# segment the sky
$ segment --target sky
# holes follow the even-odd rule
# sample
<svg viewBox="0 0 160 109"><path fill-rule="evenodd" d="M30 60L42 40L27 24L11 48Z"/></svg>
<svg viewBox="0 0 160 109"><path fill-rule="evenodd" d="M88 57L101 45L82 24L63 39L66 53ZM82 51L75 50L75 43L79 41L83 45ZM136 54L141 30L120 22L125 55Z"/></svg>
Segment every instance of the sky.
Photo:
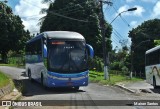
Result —
<svg viewBox="0 0 160 109"><path fill-rule="evenodd" d="M111 6L104 4L103 8L105 17L105 20L109 23L111 23L112 22L113 31L112 36L111 35L113 49L119 48L122 46L122 42L128 45L128 47L131 43L130 38L129 40L128 35L129 31L136 27L145 21L152 19L158 18L159 20L160 16L160 0L105 0L113 2L113 5ZM41 7L42 8L48 8L48 4L43 4L41 1L43 0L8 0L8 3L7 3L12 9L14 14L19 15L21 18L25 27L25 29L28 29L31 33L35 33L39 32L39 30L40 26L38 25L39 19L46 15L44 14L40 14ZM113 22L112 21L118 14L119 13L125 11L130 8L134 8L135 6L137 9L136 11L130 12L126 12L121 14L121 16L117 17L115 21Z"/></svg>

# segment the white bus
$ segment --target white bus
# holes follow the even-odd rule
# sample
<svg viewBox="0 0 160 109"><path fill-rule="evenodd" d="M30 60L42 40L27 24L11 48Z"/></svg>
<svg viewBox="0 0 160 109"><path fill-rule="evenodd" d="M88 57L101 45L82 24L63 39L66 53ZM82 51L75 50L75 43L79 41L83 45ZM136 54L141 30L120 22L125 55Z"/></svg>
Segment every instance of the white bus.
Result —
<svg viewBox="0 0 160 109"><path fill-rule="evenodd" d="M39 82L43 85L49 87L73 87L78 90L80 86L87 86L88 84L88 72L89 74L88 67L88 54L90 51L90 56L93 57L93 49L90 45L86 44L84 37L80 34L75 32L63 31L47 31L49 32L44 32L27 42L26 47L26 71L30 80L34 79L35 80Z"/></svg>
<svg viewBox="0 0 160 109"><path fill-rule="evenodd" d="M146 78L146 82L153 85L155 89L157 86L160 86L160 46L156 46L158 47L155 47L146 51L145 56L145 68Z"/></svg>

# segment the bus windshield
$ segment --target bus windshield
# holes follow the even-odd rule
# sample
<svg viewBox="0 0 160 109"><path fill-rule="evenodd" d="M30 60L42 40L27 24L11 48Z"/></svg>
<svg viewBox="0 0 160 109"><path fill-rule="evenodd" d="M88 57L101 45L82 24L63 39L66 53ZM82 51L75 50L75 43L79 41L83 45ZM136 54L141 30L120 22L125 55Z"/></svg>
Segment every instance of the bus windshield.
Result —
<svg viewBox="0 0 160 109"><path fill-rule="evenodd" d="M86 52L85 41L59 41L49 40L48 49L48 64L49 70L54 72L61 73L75 73L87 70L87 57Z"/></svg>

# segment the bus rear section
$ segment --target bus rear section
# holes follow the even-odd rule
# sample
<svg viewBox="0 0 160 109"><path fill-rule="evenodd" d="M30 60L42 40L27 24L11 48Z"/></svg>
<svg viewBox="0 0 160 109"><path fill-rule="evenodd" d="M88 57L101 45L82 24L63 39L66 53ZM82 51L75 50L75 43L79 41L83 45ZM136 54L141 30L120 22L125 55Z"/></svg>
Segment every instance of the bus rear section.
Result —
<svg viewBox="0 0 160 109"><path fill-rule="evenodd" d="M154 88L157 88L157 86L160 86L160 46L156 46L158 47L155 47L146 51L145 56L145 70L146 78L146 82L152 85L153 85Z"/></svg>

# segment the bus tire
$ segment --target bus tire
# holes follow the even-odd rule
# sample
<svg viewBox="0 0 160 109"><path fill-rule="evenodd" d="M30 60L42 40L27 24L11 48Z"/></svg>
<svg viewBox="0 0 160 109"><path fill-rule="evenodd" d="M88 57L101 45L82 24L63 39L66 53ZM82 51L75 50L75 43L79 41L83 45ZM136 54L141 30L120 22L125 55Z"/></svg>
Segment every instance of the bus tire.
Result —
<svg viewBox="0 0 160 109"><path fill-rule="evenodd" d="M44 78L42 73L41 76L41 85L44 86Z"/></svg>
<svg viewBox="0 0 160 109"><path fill-rule="evenodd" d="M155 76L153 78L153 86L155 90L157 88Z"/></svg>
<svg viewBox="0 0 160 109"><path fill-rule="evenodd" d="M76 90L79 90L79 86L77 86L73 88Z"/></svg>
<svg viewBox="0 0 160 109"><path fill-rule="evenodd" d="M32 71L28 70L28 76L30 81L33 82L33 80L31 76L31 72Z"/></svg>
<svg viewBox="0 0 160 109"><path fill-rule="evenodd" d="M44 83L44 77L42 73L41 75L41 84L44 89L48 90L49 89L48 86L47 87Z"/></svg>

